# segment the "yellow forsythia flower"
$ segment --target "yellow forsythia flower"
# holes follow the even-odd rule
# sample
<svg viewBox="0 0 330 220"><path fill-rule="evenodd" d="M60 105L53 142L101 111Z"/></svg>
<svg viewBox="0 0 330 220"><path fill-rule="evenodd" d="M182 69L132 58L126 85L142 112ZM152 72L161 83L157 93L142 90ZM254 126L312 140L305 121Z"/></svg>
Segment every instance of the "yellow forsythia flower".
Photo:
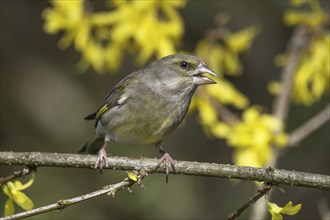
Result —
<svg viewBox="0 0 330 220"><path fill-rule="evenodd" d="M235 53L237 53L245 51L249 49L252 43L252 41L260 31L260 27L256 25L255 25L248 27L235 33L230 34L226 34L224 38L226 44L230 49L232 51Z"/></svg>
<svg viewBox="0 0 330 220"><path fill-rule="evenodd" d="M271 81L268 83L268 87L267 88L270 94L275 95L279 95L282 89L281 84L277 81Z"/></svg>
<svg viewBox="0 0 330 220"><path fill-rule="evenodd" d="M322 8L318 0L291 0L291 3L295 6L300 6L304 4L309 5L310 9L309 11L290 10L285 13L284 18L285 23L289 25L308 25L307 30L313 36L306 46L305 50L301 51L300 58L294 79L292 96L294 101L299 104L309 106L319 100L323 95L328 94L329 89L330 71L329 59L330 41L330 34L326 23L327 19L326 13ZM280 84L276 82L269 83L268 89L272 95L276 95L280 92L281 88ZM287 55L280 55L275 60L278 66L282 66L286 65L287 59Z"/></svg>
<svg viewBox="0 0 330 220"><path fill-rule="evenodd" d="M212 42L206 38L203 38L197 43L195 51L196 55L200 57L206 62L207 62L208 66L217 73L220 74L224 72L223 65L222 63L224 62L225 51L224 47L220 44L215 42Z"/></svg>
<svg viewBox="0 0 330 220"><path fill-rule="evenodd" d="M290 215L294 215L298 213L300 210L302 206L302 204L297 204L299 205L292 206L292 202L290 200L284 207L280 207L276 204L275 203L267 202L268 208L268 210L272 216L272 220L281 220L283 219L282 214Z"/></svg>
<svg viewBox="0 0 330 220"><path fill-rule="evenodd" d="M202 123L200 124L209 125L209 126L215 123L218 119L217 112L215 108L208 100L202 99L197 99L197 104L199 113L199 117L201 122Z"/></svg>
<svg viewBox="0 0 330 220"><path fill-rule="evenodd" d="M237 68L241 69L241 65L237 56L234 64L232 64L232 69L223 69L223 67L228 68L228 63L227 61L230 51L226 51L222 45L218 43L212 42L205 38L199 41L196 47L196 55L200 56L206 62L207 62L211 69L220 74L236 71L238 70L233 70ZM217 101L222 104L232 105L236 107L241 109L245 107L249 104L248 98L241 93L228 81L224 79L214 78L217 84L208 86L203 88L199 88L199 91L204 91L199 93L194 96L193 100L199 99L199 94L212 97ZM196 104L197 102L192 101ZM224 64L227 62L227 65Z"/></svg>
<svg viewBox="0 0 330 220"><path fill-rule="evenodd" d="M19 181L15 181L14 183L10 181L1 186L4 193L8 198L7 202L5 203L4 210L4 216L14 215L15 211L14 202L25 210L30 210L32 209L34 205L32 200L22 192L21 191L31 186L34 180L34 175L32 175L32 177L27 183L23 184Z"/></svg>
<svg viewBox="0 0 330 220"><path fill-rule="evenodd" d="M186 0L168 1L159 1L155 0L145 1L134 0L130 1L111 1L112 5L111 10L99 12L92 11L93 1L88 2L83 0L69 1L63 1L51 0L52 7L44 10L43 15L45 22L44 28L47 33L55 34L62 30L64 34L59 43L60 48L65 48L71 44L75 45L76 50L82 53L83 58L79 64L79 69L84 70L90 65L99 72L103 72L105 69L116 70L120 65L122 57L125 51L137 53L137 62L142 65L149 59L154 57L159 58L176 52L175 48L179 42L183 34L183 21L177 10L185 6Z"/></svg>
<svg viewBox="0 0 330 220"><path fill-rule="evenodd" d="M299 6L305 3L309 3L311 10L312 11L309 11L287 10L284 15L284 22L288 25L294 25L303 24L307 25L311 27L317 27L325 23L327 19L326 14L322 9L318 1L316 0L310 0L306 1L298 0L293 0L295 1L291 1L294 6Z"/></svg>
<svg viewBox="0 0 330 220"><path fill-rule="evenodd" d="M293 93L294 99L297 103L301 103L305 105L310 105L321 98L322 95L327 93L329 89L330 71L329 59L330 39L330 31L317 38L312 41L309 50L305 52L302 56L294 81L294 88Z"/></svg>
<svg viewBox="0 0 330 220"><path fill-rule="evenodd" d="M287 142L287 135L283 131L283 124L273 116L268 114L261 114L260 107L254 106L244 110L242 121L229 126L226 137L228 145L235 148L233 160L235 164L244 166L263 167L265 166L272 156L272 145L275 145L279 147L285 146ZM215 132L214 135L218 135Z"/></svg>
<svg viewBox="0 0 330 220"><path fill-rule="evenodd" d="M249 49L255 36L260 32L260 26L254 25L237 32L233 33L226 31L222 38L218 40L220 41L210 40L208 37L204 38L198 42L196 48L195 53L206 61L211 68L216 72L221 73L225 73L231 75L239 75L243 69L238 57L239 53L241 53ZM224 41L221 45L220 40Z"/></svg>
<svg viewBox="0 0 330 220"><path fill-rule="evenodd" d="M52 8L47 8L43 11L42 16L46 21L44 25L44 31L50 34L55 34L62 30L64 31L64 35L59 43L59 48L64 48L68 47L72 42L80 49L84 47L88 40L89 36L89 28L88 16L84 9L84 0L68 1L59 1L51 0Z"/></svg>
<svg viewBox="0 0 330 220"><path fill-rule="evenodd" d="M245 51L249 49L252 43L252 41L260 31L260 27L256 25L255 25L248 27L235 33L226 33L224 36L224 41L226 45L227 49L224 58L224 64L226 71L227 69L227 74L233 75L237 75L241 73L243 68L242 67L239 61L238 54Z"/></svg>
<svg viewBox="0 0 330 220"><path fill-rule="evenodd" d="M249 103L249 101L247 97L236 89L230 82L224 79L213 79L218 83L216 84L207 86L205 89L206 93L212 97L216 100L223 104L236 106L234 107L241 109L242 109L246 107Z"/></svg>

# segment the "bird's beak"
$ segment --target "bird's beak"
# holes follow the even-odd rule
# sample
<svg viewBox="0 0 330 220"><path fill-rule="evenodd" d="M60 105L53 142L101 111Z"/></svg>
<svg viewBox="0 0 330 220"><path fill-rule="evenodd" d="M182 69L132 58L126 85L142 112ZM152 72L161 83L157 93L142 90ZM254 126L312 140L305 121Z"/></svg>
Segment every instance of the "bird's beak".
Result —
<svg viewBox="0 0 330 220"><path fill-rule="evenodd" d="M208 66L203 65L197 68L197 73L196 73L192 75L193 83L196 85L214 84L216 84L217 83L213 80L203 75L204 74L206 73L216 77L218 75L207 67Z"/></svg>

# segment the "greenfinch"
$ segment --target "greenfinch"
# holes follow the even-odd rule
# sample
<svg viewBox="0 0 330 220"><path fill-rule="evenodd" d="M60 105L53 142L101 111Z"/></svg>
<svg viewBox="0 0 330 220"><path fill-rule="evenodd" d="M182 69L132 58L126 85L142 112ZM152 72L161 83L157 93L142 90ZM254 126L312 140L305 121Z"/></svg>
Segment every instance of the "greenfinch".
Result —
<svg viewBox="0 0 330 220"><path fill-rule="evenodd" d="M171 156L164 151L162 143L163 139L178 126L183 119L187 112L193 95L198 85L213 84L216 82L203 74L217 75L211 70L206 65L201 59L193 55L179 54L173 54L150 64L144 68L135 71L121 80L110 92L104 99L97 111L87 116L85 120L95 120L95 132L88 139L79 152L83 152L93 154L98 154L98 158L94 168L108 167L106 148L110 141L136 145L149 145L154 144L159 150L162 155L159 161L157 168L163 163L166 170L166 182L170 171L174 171L174 162Z"/></svg>

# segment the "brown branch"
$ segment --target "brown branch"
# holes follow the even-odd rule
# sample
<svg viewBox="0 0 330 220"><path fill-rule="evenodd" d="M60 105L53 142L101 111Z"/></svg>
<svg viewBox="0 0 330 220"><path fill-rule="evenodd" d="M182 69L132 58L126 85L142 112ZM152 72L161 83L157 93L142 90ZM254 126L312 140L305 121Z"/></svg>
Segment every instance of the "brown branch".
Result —
<svg viewBox="0 0 330 220"><path fill-rule="evenodd" d="M223 121L231 125L237 124L240 120L238 116L237 116L233 113L226 107L220 103L218 102L214 102L214 107L215 105L218 111L219 116L223 119Z"/></svg>
<svg viewBox="0 0 330 220"><path fill-rule="evenodd" d="M26 167L21 170L19 171L14 171L13 174L10 175L5 177L0 177L0 187L4 184L9 181L11 181L15 179L20 177L24 177L28 175L33 171L36 169L31 167L30 167Z"/></svg>
<svg viewBox="0 0 330 220"><path fill-rule="evenodd" d="M280 169L274 169L270 171L269 169L258 168L210 163L179 161L175 161L175 170L174 174L201 176L238 179L243 180L249 180L253 181L266 182L273 185L286 185L307 187L325 190L330 190L330 176L326 175L307 173L295 171L291 171ZM72 154L46 153L34 152L0 152L0 165L25 165L29 166L33 165L37 167L60 167L83 168L93 169L97 158L97 156L88 155ZM151 173L157 172L160 173L166 173L163 167L155 171L159 159L143 158L138 159L123 157L108 157L109 169L118 170L135 170L143 168L146 172Z"/></svg>
<svg viewBox="0 0 330 220"><path fill-rule="evenodd" d="M299 143L309 135L313 132L320 127L330 119L330 106L328 103L327 107L326 107L313 117L302 125L292 132L291 132L288 145L292 147L296 146Z"/></svg>
<svg viewBox="0 0 330 220"><path fill-rule="evenodd" d="M237 217L248 208L251 206L263 196L269 192L271 190L272 186L273 185L265 184L261 189L260 188L254 197L253 197L245 204L240 208L237 210L236 210L228 215L228 220L231 220L236 218Z"/></svg>

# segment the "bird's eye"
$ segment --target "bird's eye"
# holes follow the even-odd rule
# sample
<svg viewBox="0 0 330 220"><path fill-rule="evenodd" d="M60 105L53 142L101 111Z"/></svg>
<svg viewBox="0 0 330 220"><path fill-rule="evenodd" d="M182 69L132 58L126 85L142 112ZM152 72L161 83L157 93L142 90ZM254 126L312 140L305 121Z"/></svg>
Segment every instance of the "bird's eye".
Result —
<svg viewBox="0 0 330 220"><path fill-rule="evenodd" d="M181 67L185 69L188 67L188 63L184 61L183 60L180 64Z"/></svg>

